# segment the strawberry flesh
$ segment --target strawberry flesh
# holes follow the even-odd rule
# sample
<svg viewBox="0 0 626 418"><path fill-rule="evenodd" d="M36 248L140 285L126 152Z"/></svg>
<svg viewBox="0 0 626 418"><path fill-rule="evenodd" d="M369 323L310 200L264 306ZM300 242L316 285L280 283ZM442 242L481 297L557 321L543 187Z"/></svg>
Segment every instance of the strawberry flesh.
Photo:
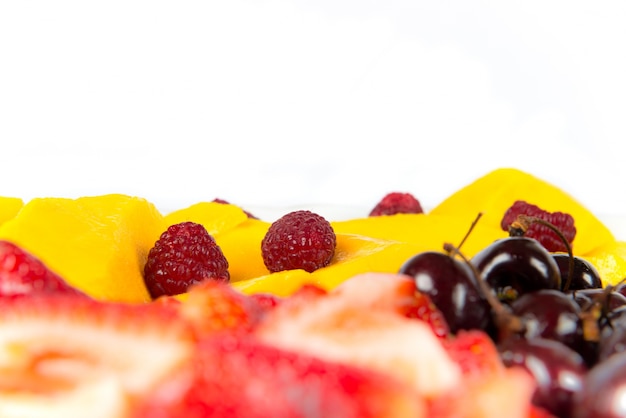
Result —
<svg viewBox="0 0 626 418"><path fill-rule="evenodd" d="M389 417L421 417L424 407L423 403L408 387L385 375L343 364L326 361L313 356L282 349L263 343L251 336L238 338L218 337L202 340L196 352L194 381L188 392L182 398L165 400L157 398L148 399L138 411L136 417L203 418L207 416L256 417L283 417L338 416L346 418Z"/></svg>
<svg viewBox="0 0 626 418"><path fill-rule="evenodd" d="M194 335L172 306L163 304L132 305L108 303L67 295L48 295L38 294L27 297L5 298L0 307L0 416L14 416L14 411L21 411L21 416L84 416L85 410L92 411L94 417L125 416L137 400L146 396L163 381L177 382L186 380L180 371L185 369L193 352L195 341ZM45 411L43 415L36 414Z"/></svg>

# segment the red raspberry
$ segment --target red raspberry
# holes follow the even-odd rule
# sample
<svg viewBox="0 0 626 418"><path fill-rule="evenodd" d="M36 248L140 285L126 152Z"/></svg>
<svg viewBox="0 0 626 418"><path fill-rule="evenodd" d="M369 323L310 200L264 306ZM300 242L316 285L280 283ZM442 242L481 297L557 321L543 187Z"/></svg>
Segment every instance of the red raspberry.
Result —
<svg viewBox="0 0 626 418"><path fill-rule="evenodd" d="M160 237L150 251L144 269L144 279L147 287L152 297L157 298L164 295L174 295L186 292L190 285L209 279L224 281L229 281L228 262L214 239L201 224L190 222L183 222L169 227Z"/></svg>
<svg viewBox="0 0 626 418"><path fill-rule="evenodd" d="M522 200L518 200L506 211L501 222L501 228L507 232L510 226L520 214L538 218L553 224L564 236L571 246L576 234L576 230L573 217L567 213L559 212L549 212L542 209L537 206ZM524 235L537 240L550 252L567 252L566 246L556 233L546 226L538 223L532 223Z"/></svg>
<svg viewBox="0 0 626 418"><path fill-rule="evenodd" d="M373 208L369 215L370 216L392 215L400 213L411 213L415 214L424 213L420 203L413 195L409 193L391 192L384 196L382 200Z"/></svg>
<svg viewBox="0 0 626 418"><path fill-rule="evenodd" d="M308 272L314 271L329 264L334 255L336 244L336 236L332 227L328 221L321 216L306 210L292 211L274 222L269 228L261 243L262 254L264 263L270 272L276 272L285 270L302 269Z"/></svg>

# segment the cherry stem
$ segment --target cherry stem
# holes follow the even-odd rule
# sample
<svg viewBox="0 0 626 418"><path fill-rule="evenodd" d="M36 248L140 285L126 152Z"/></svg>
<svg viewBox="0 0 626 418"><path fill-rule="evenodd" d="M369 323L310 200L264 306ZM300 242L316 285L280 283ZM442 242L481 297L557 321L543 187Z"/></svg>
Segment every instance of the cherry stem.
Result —
<svg viewBox="0 0 626 418"><path fill-rule="evenodd" d="M514 332L518 334L524 331L524 325L520 318L512 314L498 299L491 290L483 278L481 274L466 256L462 253L458 247L454 247L452 244L444 243L443 250L450 254L458 256L468 265L472 272L478 285L480 290L493 310L496 324L498 329L501 333L505 331L507 336Z"/></svg>
<svg viewBox="0 0 626 418"><path fill-rule="evenodd" d="M483 214L482 212L479 212L474 220L463 238L456 248L460 251L461 248L470 235L473 230Z"/></svg>
<svg viewBox="0 0 626 418"><path fill-rule="evenodd" d="M562 287L562 291L566 292L569 288L573 279L574 267L574 258L572 248L568 240L556 226L549 222L540 218L520 214L512 224L510 225L509 230L510 235L515 236L523 235L527 231L531 224L535 223L543 225L555 232L564 245L569 256L568 273L565 285Z"/></svg>

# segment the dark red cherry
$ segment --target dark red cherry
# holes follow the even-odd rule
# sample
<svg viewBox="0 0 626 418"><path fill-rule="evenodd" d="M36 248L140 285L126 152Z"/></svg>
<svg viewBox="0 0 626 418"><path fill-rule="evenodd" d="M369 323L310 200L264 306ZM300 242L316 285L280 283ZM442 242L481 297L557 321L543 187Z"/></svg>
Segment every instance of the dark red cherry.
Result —
<svg viewBox="0 0 626 418"><path fill-rule="evenodd" d="M580 314L581 310L577 303L568 295L558 290L546 289L522 295L510 304L512 313L521 319L525 329L522 335L528 339L540 337L559 341L577 352L581 351L583 341Z"/></svg>
<svg viewBox="0 0 626 418"><path fill-rule="evenodd" d="M497 345L503 362L507 367L520 366L528 371L534 378L537 384L532 400L533 404L543 408L552 414L559 417L567 417L571 416L572 400L574 394L581 390L583 378L587 372L587 368L581 356L570 348L557 341L540 338L529 339L517 338L511 338Z"/></svg>
<svg viewBox="0 0 626 418"><path fill-rule="evenodd" d="M500 300L507 302L515 299L521 295L543 289L561 289L561 278L557 263L549 252L536 240L524 237L507 237L491 244L473 257L472 262L481 274L483 278L495 292Z"/></svg>
<svg viewBox="0 0 626 418"><path fill-rule="evenodd" d="M626 325L620 322L615 322L610 326L605 326L602 331L598 346L598 362L604 361L616 353L620 353L626 351Z"/></svg>
<svg viewBox="0 0 626 418"><path fill-rule="evenodd" d="M604 361L599 363L589 370L583 380L583 389L575 393L572 400L572 418L622 418L626 416L626 352L621 352L613 355Z"/></svg>
<svg viewBox="0 0 626 418"><path fill-rule="evenodd" d="M597 289L602 288L602 281L596 268L589 261L577 256L573 256L573 266L572 279L567 289L562 289L567 291L583 289ZM570 258L568 254L564 253L553 253L552 256L557 263L561 277L561 285L565 287L569 272Z"/></svg>
<svg viewBox="0 0 626 418"><path fill-rule="evenodd" d="M610 289L594 288L575 290L572 294L574 299L583 309L591 304L595 301L598 301L604 304L604 308L608 311L614 311L626 305L626 296L615 291L611 291Z"/></svg>
<svg viewBox="0 0 626 418"><path fill-rule="evenodd" d="M433 251L428 251L417 254L406 261L401 267L399 272L410 276L414 278L418 289L429 296L431 300L443 314L452 333L462 329L481 329L489 332L492 328L492 321L491 308L479 290L470 267L464 262L445 253Z"/></svg>
<svg viewBox="0 0 626 418"><path fill-rule="evenodd" d="M626 296L626 283L622 283L624 282L618 284L614 287L614 291L615 291L625 296Z"/></svg>

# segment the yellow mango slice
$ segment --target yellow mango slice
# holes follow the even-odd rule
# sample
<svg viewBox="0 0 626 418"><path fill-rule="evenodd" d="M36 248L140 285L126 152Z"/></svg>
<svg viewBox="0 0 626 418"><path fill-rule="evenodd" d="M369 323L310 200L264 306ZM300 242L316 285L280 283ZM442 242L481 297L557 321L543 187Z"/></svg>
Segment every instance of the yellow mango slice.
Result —
<svg viewBox="0 0 626 418"><path fill-rule="evenodd" d="M517 200L524 200L550 212L559 211L568 213L574 217L577 232L573 245L574 254L581 255L590 254L593 250L604 247L615 242L615 238L606 226L587 209L569 194L558 188L528 173L513 168L502 168L491 172L473 182L452 195L431 210L429 214L459 216L470 222L479 212L483 212L483 219L479 222L499 228L501 220L506 210Z"/></svg>
<svg viewBox="0 0 626 418"><path fill-rule="evenodd" d="M379 216L355 219L346 221L330 222L336 233L353 234L375 238L416 244L425 249L439 251L443 251L443 244L448 243L459 245L470 228L474 220L466 217L430 214L398 214L391 216ZM471 256L497 239L507 236L507 232L479 220L466 241L463 245L462 250L465 255Z"/></svg>
<svg viewBox="0 0 626 418"><path fill-rule="evenodd" d="M265 275L233 283L234 287L245 293L252 293L267 292L282 296L289 295L298 289L305 283L311 283L328 290L333 288L354 275L367 272L397 272L405 261L425 248L418 245L349 234L337 234L337 245L334 257L330 264L311 273L301 270L292 270L269 274L266 269Z"/></svg>
<svg viewBox="0 0 626 418"><path fill-rule="evenodd" d="M234 205L214 202L199 202L186 208L180 209L165 215L164 219L167 226L188 221L198 223L203 225L212 236L221 232L229 230L246 221L248 217L242 209Z"/></svg>
<svg viewBox="0 0 626 418"><path fill-rule="evenodd" d="M618 241L593 251L583 257L592 263L596 267L604 285L610 284L615 285L626 277L626 242Z"/></svg>
<svg viewBox="0 0 626 418"><path fill-rule="evenodd" d="M143 268L149 251L164 229L163 217L153 205L144 199L116 194L74 199L48 198L33 199L24 206L17 216L0 227L0 239L9 240L21 246L44 262L49 268L64 278L67 282L95 298L123 302L143 302L151 300L143 280Z"/></svg>
<svg viewBox="0 0 626 418"><path fill-rule="evenodd" d="M265 293L270 293L282 297L289 296L302 287L305 283L313 283L311 274L301 269L289 270L270 274L266 272L267 274L257 277L232 283L233 287L246 294Z"/></svg>
<svg viewBox="0 0 626 418"><path fill-rule="evenodd" d="M17 214L23 206L23 201L21 198L9 197L0 197L0 225L11 219L17 215Z"/></svg>
<svg viewBox="0 0 626 418"><path fill-rule="evenodd" d="M426 248L414 243L405 243L396 241L379 239L364 236L344 234L337 234L337 246L334 258L329 266L317 270L311 273L314 283L328 290L332 289L349 278L361 273L372 272L385 272L396 273L409 258L418 253L426 250Z"/></svg>
<svg viewBox="0 0 626 418"><path fill-rule="evenodd" d="M229 271L232 282L237 282L261 276L267 275L268 271L263 262L261 250L261 242L271 223L255 219L248 219L236 227L215 235L215 239L229 263Z"/></svg>

